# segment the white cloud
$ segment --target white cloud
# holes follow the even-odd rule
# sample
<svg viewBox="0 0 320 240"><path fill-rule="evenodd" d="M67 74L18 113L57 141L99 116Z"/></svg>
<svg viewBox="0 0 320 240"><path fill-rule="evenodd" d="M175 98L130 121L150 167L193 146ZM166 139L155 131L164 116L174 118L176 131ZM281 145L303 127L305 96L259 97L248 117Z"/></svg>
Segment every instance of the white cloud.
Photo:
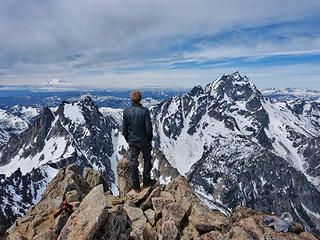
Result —
<svg viewBox="0 0 320 240"><path fill-rule="evenodd" d="M192 60L201 61L209 59L243 56L263 56L286 53L311 53L319 50L319 38L313 36L297 37L291 35L293 28L276 30L290 37L287 42L277 42L254 38L244 35L242 39L225 39L222 43L195 45L196 51L190 51L186 49L171 49L177 46L183 45L186 40L216 34L227 31L251 28L291 21L299 21L318 13L320 8L320 1L304 0L293 0L289 1L277 0L264 1L248 0L239 1L235 0L222 1L202 0L153 1L145 0L110 0L106 1L96 0L65 0L45 1L31 0L27 2L15 0L2 0L0 4L0 84L31 84L47 82L58 76L74 84L85 84L89 81L98 85L106 83L123 85L132 84L131 80L135 79L142 85L154 84L158 83L163 85L188 79L207 79L209 71L191 69L187 70L176 70L170 69L174 63L185 62ZM130 71L118 73L122 68L162 68L166 70L150 70ZM215 73L230 69L220 67ZM184 85L191 85L189 80Z"/></svg>

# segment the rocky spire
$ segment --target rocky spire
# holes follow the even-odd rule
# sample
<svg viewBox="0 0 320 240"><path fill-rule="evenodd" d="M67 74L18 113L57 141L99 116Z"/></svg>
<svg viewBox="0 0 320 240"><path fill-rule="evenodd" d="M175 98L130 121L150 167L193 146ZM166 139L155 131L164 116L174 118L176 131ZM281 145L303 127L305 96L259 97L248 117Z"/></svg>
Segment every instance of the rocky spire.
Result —
<svg viewBox="0 0 320 240"><path fill-rule="evenodd" d="M223 99L226 97L233 101L247 101L253 98L262 98L262 94L260 92L256 87L246 76L242 76L237 72L229 75L227 74L222 75L221 77L206 86L204 92L218 99Z"/></svg>

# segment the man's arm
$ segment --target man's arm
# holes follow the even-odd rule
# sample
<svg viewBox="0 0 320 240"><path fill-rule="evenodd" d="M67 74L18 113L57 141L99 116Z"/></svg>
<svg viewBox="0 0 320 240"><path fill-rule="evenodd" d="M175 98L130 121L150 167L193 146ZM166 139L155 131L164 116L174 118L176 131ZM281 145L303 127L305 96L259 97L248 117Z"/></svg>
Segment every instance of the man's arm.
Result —
<svg viewBox="0 0 320 240"><path fill-rule="evenodd" d="M122 129L122 133L128 143L128 125L126 117L125 112L123 112L123 116Z"/></svg>
<svg viewBox="0 0 320 240"><path fill-rule="evenodd" d="M152 124L149 110L147 108L146 113L145 120L146 134L148 141L152 141L153 135Z"/></svg>

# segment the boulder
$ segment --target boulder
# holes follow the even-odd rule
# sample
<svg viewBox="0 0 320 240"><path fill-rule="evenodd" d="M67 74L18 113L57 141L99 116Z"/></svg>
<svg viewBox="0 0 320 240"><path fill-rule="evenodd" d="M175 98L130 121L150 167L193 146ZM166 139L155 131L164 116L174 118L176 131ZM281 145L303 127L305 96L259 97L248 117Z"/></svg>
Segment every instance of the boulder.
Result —
<svg viewBox="0 0 320 240"><path fill-rule="evenodd" d="M66 193L66 201L69 203L73 202L77 202L79 199L78 192L75 190L73 190Z"/></svg>
<svg viewBox="0 0 320 240"><path fill-rule="evenodd" d="M166 195L165 197L154 197L151 199L153 210L154 210L156 215L156 219L160 218L162 216L162 212L165 207L171 203L175 202L173 201L175 200L169 197L169 199Z"/></svg>
<svg viewBox="0 0 320 240"><path fill-rule="evenodd" d="M222 232L226 232L230 229L231 223L229 219L220 212L217 210L212 210L207 207L203 202L202 202L195 204L192 208L191 213L189 217L190 222L193 224L200 233L204 233L215 230L218 230Z"/></svg>
<svg viewBox="0 0 320 240"><path fill-rule="evenodd" d="M299 234L300 233L304 232L305 230L303 225L299 223L294 221L288 230L288 232L291 232Z"/></svg>
<svg viewBox="0 0 320 240"><path fill-rule="evenodd" d="M179 227L182 225L182 221L185 216L185 212L177 202L173 202L164 207L162 214L162 217L163 221L167 221L170 220L174 221L178 228Z"/></svg>
<svg viewBox="0 0 320 240"><path fill-rule="evenodd" d="M64 214L61 214L56 218L54 223L53 228L57 234L61 234L60 233L62 229L66 223L69 217L67 214L63 213Z"/></svg>
<svg viewBox="0 0 320 240"><path fill-rule="evenodd" d="M180 237L179 230L174 221L170 220L169 221L163 222L162 227L161 236L162 234L162 240L178 240Z"/></svg>
<svg viewBox="0 0 320 240"><path fill-rule="evenodd" d="M102 239L115 240L125 240L129 239L130 233L132 229L131 228L131 222L127 215L125 210L124 210L123 206L117 204L115 212L108 212L106 220L102 223L100 227L97 231L93 239L98 240Z"/></svg>
<svg viewBox="0 0 320 240"><path fill-rule="evenodd" d="M247 217L249 218L241 219L236 225L240 227L247 232L250 232L252 236L258 239L263 239L264 237L264 233L262 228L256 222L252 217Z"/></svg>
<svg viewBox="0 0 320 240"><path fill-rule="evenodd" d="M165 191L166 191L172 194L172 195L176 201L180 201L185 198L187 200L192 204L200 201L199 199L189 185L187 180L184 176L180 175L179 175L169 183L168 184L165 189Z"/></svg>
<svg viewBox="0 0 320 240"><path fill-rule="evenodd" d="M160 192L163 190L164 186L157 186L156 188L152 190L152 191L146 199L146 200L142 202L141 206L140 206L143 211L147 210L147 209L152 207L152 203L151 199L154 197L158 197L160 196Z"/></svg>
<svg viewBox="0 0 320 240"><path fill-rule="evenodd" d="M144 229L143 234L143 239L153 240L157 240L158 239L157 237L157 233L156 229L152 227L150 223L147 223Z"/></svg>
<svg viewBox="0 0 320 240"><path fill-rule="evenodd" d="M155 212L151 209L149 209L144 212L144 213L147 218L148 222L150 223L152 227L155 226L156 221L155 216Z"/></svg>
<svg viewBox="0 0 320 240"><path fill-rule="evenodd" d="M129 191L133 188L132 184L131 175L131 163L125 158L123 158L118 161L117 168L118 179L119 195L124 198Z"/></svg>
<svg viewBox="0 0 320 240"><path fill-rule="evenodd" d="M167 192L171 193L174 198L180 205L189 216L191 209L192 205L199 204L197 203L201 202L189 185L185 177L181 175L179 175L169 183L168 184L165 189Z"/></svg>
<svg viewBox="0 0 320 240"><path fill-rule="evenodd" d="M125 203L125 199L120 197L116 197L111 200L111 204L114 206L121 204L124 204Z"/></svg>
<svg viewBox="0 0 320 240"><path fill-rule="evenodd" d="M143 239L143 233L146 226L147 220L141 208L131 207L126 207L124 208L128 216L131 221L132 231L130 234L131 237L135 239Z"/></svg>
<svg viewBox="0 0 320 240"><path fill-rule="evenodd" d="M140 206L141 203L147 198L151 191L152 190L151 187L147 187L147 188L142 189L141 192L137 192L134 190L129 191L126 195L125 197L126 201L131 201L136 206Z"/></svg>
<svg viewBox="0 0 320 240"><path fill-rule="evenodd" d="M195 227L191 222L188 222L187 226L183 229L183 235L181 239L186 239L184 240L191 239L200 239L200 235L196 228Z"/></svg>
<svg viewBox="0 0 320 240"><path fill-rule="evenodd" d="M163 197L154 197L150 200L152 200L152 203L153 209L155 213L156 219L159 219L162 215L162 211L164 207L164 201Z"/></svg>
<svg viewBox="0 0 320 240"><path fill-rule="evenodd" d="M143 217L144 215L143 211L139 208L135 207L125 207L124 209L126 212L130 220L133 222Z"/></svg>
<svg viewBox="0 0 320 240"><path fill-rule="evenodd" d="M160 193L160 197L162 197L166 200L167 200L171 202L175 202L175 199L172 194L166 191L161 191Z"/></svg>
<svg viewBox="0 0 320 240"><path fill-rule="evenodd" d="M92 239L97 230L104 221L107 216L107 202L104 193L104 188L102 184L100 184L92 189L89 193L83 200L78 209L72 214L63 228L59 236L59 240L75 239L80 240L88 240Z"/></svg>
<svg viewBox="0 0 320 240"><path fill-rule="evenodd" d="M101 174L98 171L94 170L91 168L86 167L83 171L83 177L90 186L91 188L92 189L97 186L101 184L102 184L104 188L104 192L105 192L109 190L106 182L103 178Z"/></svg>

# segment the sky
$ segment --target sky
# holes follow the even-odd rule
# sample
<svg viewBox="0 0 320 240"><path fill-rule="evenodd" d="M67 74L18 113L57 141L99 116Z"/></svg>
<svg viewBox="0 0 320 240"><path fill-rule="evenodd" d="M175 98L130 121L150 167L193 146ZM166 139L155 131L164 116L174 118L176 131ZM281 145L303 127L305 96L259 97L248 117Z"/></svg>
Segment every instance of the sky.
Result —
<svg viewBox="0 0 320 240"><path fill-rule="evenodd" d="M98 88L164 87L181 88L190 88L196 85L204 85L213 81L223 74L230 74L238 70L241 75L245 75L259 88L279 88L284 87L320 89L320 0L270 0L266 1L246 0L121 0L0 0L0 85L42 85L48 82L56 82L69 86L82 86Z"/></svg>

